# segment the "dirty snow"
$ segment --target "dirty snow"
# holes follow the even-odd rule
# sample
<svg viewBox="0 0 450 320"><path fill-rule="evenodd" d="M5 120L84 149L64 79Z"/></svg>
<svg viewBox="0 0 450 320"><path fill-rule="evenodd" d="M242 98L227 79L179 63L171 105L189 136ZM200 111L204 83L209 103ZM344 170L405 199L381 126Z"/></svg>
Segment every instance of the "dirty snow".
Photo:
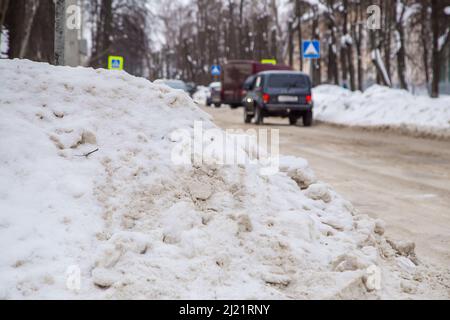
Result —
<svg viewBox="0 0 450 320"><path fill-rule="evenodd" d="M199 109L187 95L120 72L82 68L57 67L21 60L1 60L0 68L0 299L66 298L125 299L301 299L346 298L367 299L390 298L448 298L448 276L416 257L413 243L392 241L384 237L384 223L359 214L328 185L317 180L306 160L290 157L281 157L280 173L263 177L256 165L223 166L211 164L202 166L176 166L170 161L175 142L170 136L178 128L191 130L195 121L203 121L204 128L216 128L208 116ZM76 276L78 268L81 273L80 287ZM251 147L240 145L245 152Z"/></svg>
<svg viewBox="0 0 450 320"><path fill-rule="evenodd" d="M354 126L388 128L395 129L408 133L412 133L416 135L446 137L450 137L450 96L444 95L437 99L432 99L426 96L415 96L404 90L392 89L377 85L372 86L363 93L358 91L354 92L334 85L320 85L313 90L315 105L315 116L318 120L331 123Z"/></svg>

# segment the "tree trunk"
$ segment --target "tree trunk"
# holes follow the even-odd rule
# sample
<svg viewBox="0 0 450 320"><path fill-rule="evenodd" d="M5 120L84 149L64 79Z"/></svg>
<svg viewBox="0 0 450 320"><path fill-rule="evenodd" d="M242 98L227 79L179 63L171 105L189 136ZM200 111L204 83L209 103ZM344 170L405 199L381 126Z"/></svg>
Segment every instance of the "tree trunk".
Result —
<svg viewBox="0 0 450 320"><path fill-rule="evenodd" d="M335 26L334 17L330 15L332 15L331 11L327 14L328 22L329 37L328 46L328 59L327 74L328 82L333 83L339 86L339 81L337 51L337 43L335 30Z"/></svg>
<svg viewBox="0 0 450 320"><path fill-rule="evenodd" d="M344 0L343 19L343 36L341 39L341 45L340 56L341 64L342 76L343 86L347 88L348 88L348 61L347 46L346 42L343 37L347 35L348 10L347 12L347 8L348 9L346 0Z"/></svg>
<svg viewBox="0 0 450 320"><path fill-rule="evenodd" d="M2 32L2 28L4 24L6 16L6 13L8 9L9 4L9 0L0 0L0 44L1 42Z"/></svg>
<svg viewBox="0 0 450 320"><path fill-rule="evenodd" d="M288 53L289 65L292 69L293 65L293 57L294 53L293 38L293 23L292 18L289 18L288 25Z"/></svg>
<svg viewBox="0 0 450 320"><path fill-rule="evenodd" d="M392 27L393 15L393 10L395 10L395 6L392 5L391 0L384 0L383 6L384 12L384 19L383 38L382 42L384 49L384 60L385 68L388 78L392 80L391 71L391 48L392 30L391 25Z"/></svg>
<svg viewBox="0 0 450 320"><path fill-rule="evenodd" d="M55 3L55 28L54 49L55 53L54 56L54 60L56 65L64 65L65 38L65 0L57 0Z"/></svg>
<svg viewBox="0 0 450 320"><path fill-rule="evenodd" d="M244 28L243 23L244 6L245 0L240 0L239 11L239 24L238 31L239 39L238 43L239 47L239 58L243 59L245 55L245 52L244 47L246 44L243 40L244 31L243 28Z"/></svg>
<svg viewBox="0 0 450 320"><path fill-rule="evenodd" d="M311 61L313 70L312 74L313 82L314 86L321 84L321 67L320 58L318 59L314 59ZM320 36L318 31L319 25L319 14L317 6L313 6L313 11L312 38L319 41L320 40Z"/></svg>
<svg viewBox="0 0 450 320"><path fill-rule="evenodd" d="M346 50L345 50L350 81L350 89L353 91L357 90L356 89L355 80L355 76L353 56L353 41L348 31L348 24L347 26L348 20L348 0L343 0L344 6L345 15L344 24L344 28L345 44Z"/></svg>
<svg viewBox="0 0 450 320"><path fill-rule="evenodd" d="M444 49L448 43L450 36L447 31L449 27L448 17L444 13L445 3L437 0L431 0L431 20L433 45L432 60L432 73L433 71L431 90L431 98L439 98L439 84L441 76L441 65Z"/></svg>
<svg viewBox="0 0 450 320"><path fill-rule="evenodd" d="M405 76L406 70L406 65L405 58L406 56L405 49L404 37L405 38L404 32L403 19L404 18L400 18L400 20L397 24L397 30L399 38L398 40L399 42L399 46L400 46L397 53L397 62L398 76L400 84L400 87L403 89L408 90L408 87ZM402 16L403 17L403 13Z"/></svg>
<svg viewBox="0 0 450 320"><path fill-rule="evenodd" d="M97 29L94 38L95 39L93 47L94 47L92 57L90 62L91 66L95 67L106 68L106 61L105 57L110 53L112 41L110 37L112 36L113 25L112 0L101 0L99 10L97 24Z"/></svg>
<svg viewBox="0 0 450 320"><path fill-rule="evenodd" d="M355 79L355 75L353 59L353 47L350 43L349 45L348 43L346 53L347 51L347 62L349 67L350 85L350 89L353 91L357 90L356 89Z"/></svg>
<svg viewBox="0 0 450 320"><path fill-rule="evenodd" d="M24 36L21 45L21 50L20 48L19 58L22 59L25 57L28 46L31 30L37 10L39 5L39 1L37 0L33 0L31 1L27 1L26 9L25 11L29 13L26 16L26 23L24 32Z"/></svg>
<svg viewBox="0 0 450 320"><path fill-rule="evenodd" d="M302 14L301 5L301 0L296 0L295 4L296 8L297 26L298 45L299 45L301 49L302 46L303 39L302 34L302 23L301 18ZM300 49L299 61L300 67L300 71L304 70L303 69L303 56Z"/></svg>
<svg viewBox="0 0 450 320"><path fill-rule="evenodd" d="M428 13L427 11L428 7L424 3L421 9L421 25L420 29L421 35L420 40L421 38L421 44L423 52L422 53L422 59L425 73L426 85L427 89L431 95L430 86L430 75L429 71L430 71L429 65L428 36L429 35L428 30Z"/></svg>
<svg viewBox="0 0 450 320"><path fill-rule="evenodd" d="M363 91L364 80L363 69L362 53L363 33L363 15L362 10L363 6L361 3L356 9L355 17L351 27L353 38L355 43L355 47L357 56L357 90Z"/></svg>

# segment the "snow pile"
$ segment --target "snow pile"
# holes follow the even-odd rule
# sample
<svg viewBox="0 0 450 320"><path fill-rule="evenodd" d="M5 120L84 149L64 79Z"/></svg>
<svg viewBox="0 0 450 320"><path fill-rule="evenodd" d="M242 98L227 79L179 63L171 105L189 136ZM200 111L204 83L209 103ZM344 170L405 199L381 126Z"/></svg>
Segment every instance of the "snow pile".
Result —
<svg viewBox="0 0 450 320"><path fill-rule="evenodd" d="M395 129L421 136L435 136L450 137L450 96L446 96L436 99L432 99L426 96L415 96L404 90L392 89L386 87L375 85L371 87L363 93L350 91L333 85L321 85L313 90L315 102L315 117L321 121L345 125L388 128Z"/></svg>
<svg viewBox="0 0 450 320"><path fill-rule="evenodd" d="M197 103L201 105L204 105L206 102L207 97L210 95L210 90L208 87L204 86L198 86L196 91L193 96L193 100Z"/></svg>
<svg viewBox="0 0 450 320"><path fill-rule="evenodd" d="M241 299L358 298L448 298L442 278L434 269L419 262L414 253L414 243L385 240L383 223L359 214L329 186L317 180L305 160L283 156L279 175L261 176L258 166L172 165L171 156L175 143L171 133L180 128L192 130L194 121L202 120L204 128L216 128L186 94L119 72L81 68L56 67L27 61L0 61L0 227L0 298L145 298L150 299L237 298ZM247 154L252 146L240 146Z"/></svg>

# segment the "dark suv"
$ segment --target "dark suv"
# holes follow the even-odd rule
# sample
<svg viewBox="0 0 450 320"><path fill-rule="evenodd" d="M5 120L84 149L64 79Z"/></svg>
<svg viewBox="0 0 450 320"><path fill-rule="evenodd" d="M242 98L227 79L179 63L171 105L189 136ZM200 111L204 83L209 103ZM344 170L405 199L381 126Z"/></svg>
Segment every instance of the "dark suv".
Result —
<svg viewBox="0 0 450 320"><path fill-rule="evenodd" d="M304 126L311 126L313 121L313 105L311 87L311 81L308 75L300 72L290 71L266 71L257 74L251 83L247 82L244 88L247 92L244 101L244 119L245 123L250 123L253 118L256 124L262 124L264 117L288 117L291 125L295 125L300 117L302 118Z"/></svg>

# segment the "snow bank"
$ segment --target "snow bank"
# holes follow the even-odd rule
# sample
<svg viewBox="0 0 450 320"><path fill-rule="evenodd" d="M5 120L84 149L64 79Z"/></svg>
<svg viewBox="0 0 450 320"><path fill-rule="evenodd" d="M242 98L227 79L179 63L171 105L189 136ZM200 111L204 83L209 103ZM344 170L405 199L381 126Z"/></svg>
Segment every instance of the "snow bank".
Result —
<svg viewBox="0 0 450 320"><path fill-rule="evenodd" d="M199 86L193 96L193 100L197 103L201 105L204 105L209 94L210 94L210 90L208 87L204 86Z"/></svg>
<svg viewBox="0 0 450 320"><path fill-rule="evenodd" d="M371 127L391 128L421 136L433 136L450 137L450 96L444 96L438 99L432 99L426 96L415 96L404 90L392 89L386 87L375 85L371 87L363 93L350 91L333 85L322 85L314 89L315 109L315 117L320 121L345 125Z"/></svg>
<svg viewBox="0 0 450 320"><path fill-rule="evenodd" d="M392 242L383 236L383 223L359 214L329 186L317 180L305 160L283 156L279 175L261 176L257 166L188 166L173 166L170 155L175 143L170 136L178 128L192 129L194 121L203 121L205 128L216 128L186 94L119 72L81 68L57 67L20 60L4 61L0 63L0 253L0 298L29 298L207 299L391 298L446 298L449 294L437 279L440 275L432 267L421 264L415 256L413 244Z"/></svg>

